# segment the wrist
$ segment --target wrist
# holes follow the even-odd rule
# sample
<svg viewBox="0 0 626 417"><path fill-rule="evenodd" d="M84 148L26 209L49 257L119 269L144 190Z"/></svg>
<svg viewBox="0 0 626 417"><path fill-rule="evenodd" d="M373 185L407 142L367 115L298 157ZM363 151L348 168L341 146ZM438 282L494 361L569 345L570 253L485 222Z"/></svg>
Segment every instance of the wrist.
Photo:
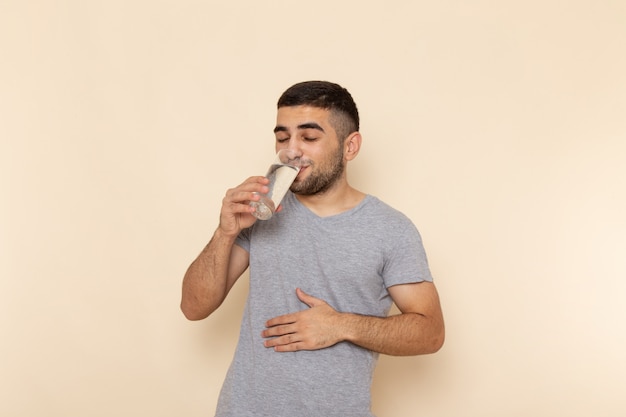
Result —
<svg viewBox="0 0 626 417"><path fill-rule="evenodd" d="M221 225L219 226L218 226L214 234L214 239L219 240L223 240L227 241L234 242L239 234L239 232L235 230L236 231L231 231L224 229Z"/></svg>
<svg viewBox="0 0 626 417"><path fill-rule="evenodd" d="M337 324L338 336L339 341L344 341L354 343L358 340L358 328L360 319L359 315L352 313L347 313L343 312L338 314Z"/></svg>

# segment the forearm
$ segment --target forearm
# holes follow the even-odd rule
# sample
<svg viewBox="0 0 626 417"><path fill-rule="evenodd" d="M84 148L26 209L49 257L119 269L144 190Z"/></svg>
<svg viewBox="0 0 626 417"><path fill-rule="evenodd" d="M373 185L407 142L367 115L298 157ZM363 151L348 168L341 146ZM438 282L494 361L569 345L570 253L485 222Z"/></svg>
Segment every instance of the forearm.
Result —
<svg viewBox="0 0 626 417"><path fill-rule="evenodd" d="M190 320L199 320L207 317L221 305L230 288L228 277L230 255L236 236L225 235L218 227L211 240L189 267L184 277L183 282L181 309L186 317Z"/></svg>
<svg viewBox="0 0 626 417"><path fill-rule="evenodd" d="M443 321L436 317L429 317L416 313L404 313L387 317L377 317L352 314L340 314L339 327L343 333L345 340L364 348L384 354L398 356L416 355L433 353L439 350L444 340L444 330Z"/></svg>

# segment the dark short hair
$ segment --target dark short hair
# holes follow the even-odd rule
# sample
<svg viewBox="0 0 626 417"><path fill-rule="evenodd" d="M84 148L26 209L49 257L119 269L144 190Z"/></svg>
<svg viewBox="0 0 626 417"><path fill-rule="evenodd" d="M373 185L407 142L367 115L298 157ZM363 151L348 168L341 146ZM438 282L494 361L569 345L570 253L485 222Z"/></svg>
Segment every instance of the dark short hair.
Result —
<svg viewBox="0 0 626 417"><path fill-rule="evenodd" d="M277 108L304 105L325 109L331 112L331 121L340 140L344 140L348 135L359 130L359 116L357 107L351 95L348 90L337 84L325 81L308 81L294 84L284 92L279 99L277 104Z"/></svg>

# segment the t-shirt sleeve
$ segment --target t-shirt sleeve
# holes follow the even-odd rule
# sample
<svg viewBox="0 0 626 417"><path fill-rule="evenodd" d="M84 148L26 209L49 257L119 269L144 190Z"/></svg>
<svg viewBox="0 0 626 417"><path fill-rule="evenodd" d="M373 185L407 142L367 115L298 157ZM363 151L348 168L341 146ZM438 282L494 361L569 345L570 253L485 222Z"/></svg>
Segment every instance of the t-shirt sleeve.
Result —
<svg viewBox="0 0 626 417"><path fill-rule="evenodd" d="M386 287L402 284L422 282L425 281L432 282L433 278L430 271L427 258L420 234L416 227L409 221L399 222L391 231L396 236L390 241L394 243L387 250L382 275Z"/></svg>
<svg viewBox="0 0 626 417"><path fill-rule="evenodd" d="M236 244L241 247L248 252L250 252L250 240L252 227L249 228L245 229L244 229L240 232L235 241L235 245Z"/></svg>

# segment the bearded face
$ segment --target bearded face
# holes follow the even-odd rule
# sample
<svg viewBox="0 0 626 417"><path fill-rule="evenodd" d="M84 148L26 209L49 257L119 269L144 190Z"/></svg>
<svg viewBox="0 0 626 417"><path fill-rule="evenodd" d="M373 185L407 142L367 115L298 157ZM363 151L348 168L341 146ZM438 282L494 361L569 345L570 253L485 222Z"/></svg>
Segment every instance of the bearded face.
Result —
<svg viewBox="0 0 626 417"><path fill-rule="evenodd" d="M309 160L303 160L303 165L312 171L301 181L296 180L292 185L290 189L293 193L301 195L313 195L325 192L342 176L345 168L343 161L343 149L340 145L337 150L327 160L317 162Z"/></svg>

